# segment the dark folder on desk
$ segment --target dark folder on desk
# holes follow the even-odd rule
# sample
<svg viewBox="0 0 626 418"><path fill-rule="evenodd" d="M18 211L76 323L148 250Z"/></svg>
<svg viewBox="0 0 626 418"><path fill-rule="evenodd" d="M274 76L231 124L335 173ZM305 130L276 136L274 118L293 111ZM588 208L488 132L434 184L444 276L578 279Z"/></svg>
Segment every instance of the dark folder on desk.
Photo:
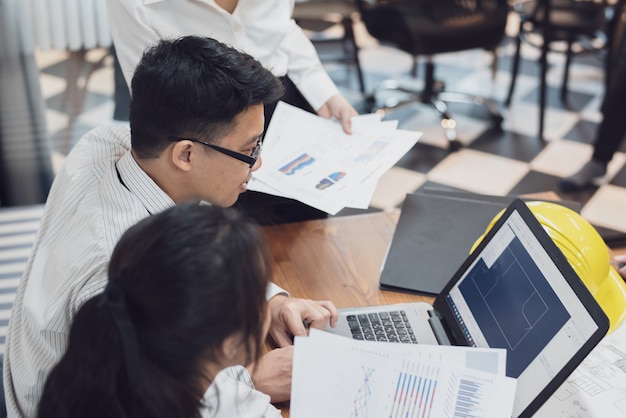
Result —
<svg viewBox="0 0 626 418"><path fill-rule="evenodd" d="M380 285L382 289L435 295L440 293L460 265L467 257L475 241L484 233L487 226L498 213L509 205L516 198L512 196L497 196L477 194L468 192L432 189L408 194L402 206L400 217L381 272ZM573 207L570 201L565 205L579 211L579 207Z"/></svg>

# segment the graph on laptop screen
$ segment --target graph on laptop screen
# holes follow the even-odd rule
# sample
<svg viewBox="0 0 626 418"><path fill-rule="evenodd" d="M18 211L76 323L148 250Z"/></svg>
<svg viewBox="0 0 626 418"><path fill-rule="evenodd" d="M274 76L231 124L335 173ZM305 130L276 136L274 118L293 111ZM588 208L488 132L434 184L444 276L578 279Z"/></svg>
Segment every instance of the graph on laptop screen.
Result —
<svg viewBox="0 0 626 418"><path fill-rule="evenodd" d="M507 375L519 379L513 416L518 416L552 380L576 354L598 327L553 260L518 212L514 211L465 271L450 291L447 300L470 346L507 348Z"/></svg>

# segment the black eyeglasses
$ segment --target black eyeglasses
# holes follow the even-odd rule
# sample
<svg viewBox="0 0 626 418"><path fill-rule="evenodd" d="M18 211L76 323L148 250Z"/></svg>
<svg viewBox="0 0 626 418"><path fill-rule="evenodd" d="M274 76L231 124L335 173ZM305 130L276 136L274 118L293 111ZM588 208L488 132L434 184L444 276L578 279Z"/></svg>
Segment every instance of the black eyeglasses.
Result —
<svg viewBox="0 0 626 418"><path fill-rule="evenodd" d="M248 155L237 152L221 147L217 145L211 144L204 141L193 138L173 137L168 137L168 141L176 142L186 140L202 144L208 147L245 163L249 165L250 169L254 166L261 152L263 144L263 141L261 137L257 139L255 147L252 148L250 155Z"/></svg>

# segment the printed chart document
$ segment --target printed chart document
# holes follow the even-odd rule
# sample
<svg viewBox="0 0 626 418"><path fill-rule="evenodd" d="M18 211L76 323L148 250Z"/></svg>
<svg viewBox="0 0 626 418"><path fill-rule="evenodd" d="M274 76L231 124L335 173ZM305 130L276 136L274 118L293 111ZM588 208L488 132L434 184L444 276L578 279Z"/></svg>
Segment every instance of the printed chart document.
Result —
<svg viewBox="0 0 626 418"><path fill-rule="evenodd" d="M569 418L626 417L626 323L622 323L614 332L606 336L593 350L553 395L548 400L535 415L535 417L544 418L562 417Z"/></svg>
<svg viewBox="0 0 626 418"><path fill-rule="evenodd" d="M366 208L379 178L416 144L422 133L412 131L398 130L396 121L381 121L379 115L371 114L353 118L353 135L346 134L338 121L325 119L282 102L278 103L264 141L263 163L248 185L249 189L292 198L333 215L346 206Z"/></svg>
<svg viewBox="0 0 626 418"><path fill-rule="evenodd" d="M506 354L505 350L363 342L312 329L309 337L296 337L295 344L290 414L293 418L334 417L340 418L357 417L435 417L439 418L465 416L496 418L511 416L517 381L504 375ZM473 357L478 353L487 354Z"/></svg>

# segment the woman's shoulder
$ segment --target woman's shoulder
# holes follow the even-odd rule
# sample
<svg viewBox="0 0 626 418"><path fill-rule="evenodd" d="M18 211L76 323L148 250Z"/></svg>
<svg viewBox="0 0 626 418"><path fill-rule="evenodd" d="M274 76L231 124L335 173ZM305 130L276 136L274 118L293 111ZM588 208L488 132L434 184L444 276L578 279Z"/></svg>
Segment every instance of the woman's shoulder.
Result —
<svg viewBox="0 0 626 418"><path fill-rule="evenodd" d="M281 418L280 410L276 409L270 402L269 396L252 388L244 383L236 381L224 373L220 373L206 391L203 401L202 414L202 418L225 418L238 417Z"/></svg>

